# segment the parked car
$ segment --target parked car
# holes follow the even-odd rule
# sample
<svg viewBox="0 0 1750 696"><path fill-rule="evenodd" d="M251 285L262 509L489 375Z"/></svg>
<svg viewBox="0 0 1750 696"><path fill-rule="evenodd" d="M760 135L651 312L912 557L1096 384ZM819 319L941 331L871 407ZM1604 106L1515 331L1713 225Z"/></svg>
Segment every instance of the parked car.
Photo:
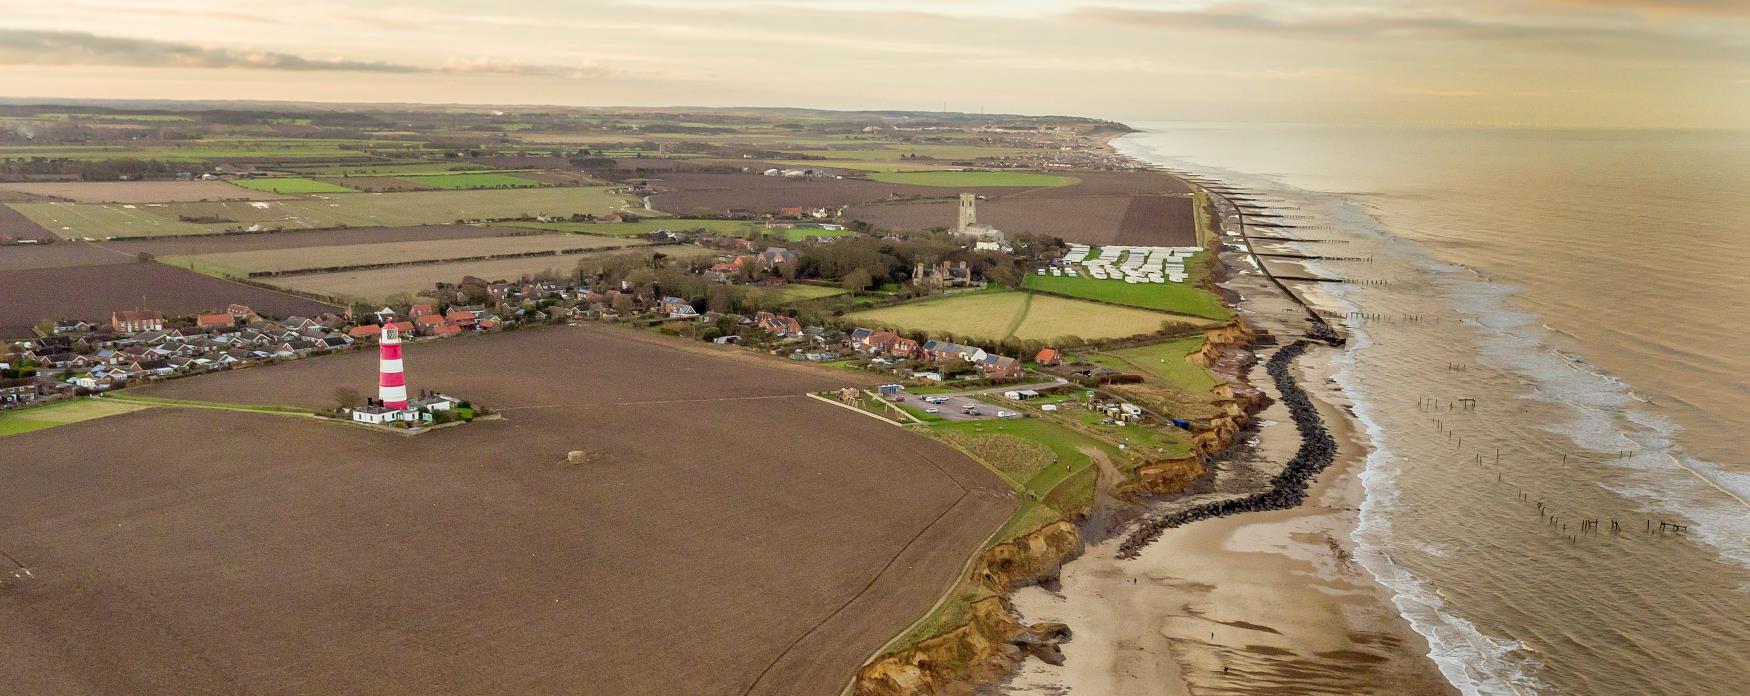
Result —
<svg viewBox="0 0 1750 696"><path fill-rule="evenodd" d="M925 409L925 413L934 414L939 412L939 408L933 407Z"/></svg>

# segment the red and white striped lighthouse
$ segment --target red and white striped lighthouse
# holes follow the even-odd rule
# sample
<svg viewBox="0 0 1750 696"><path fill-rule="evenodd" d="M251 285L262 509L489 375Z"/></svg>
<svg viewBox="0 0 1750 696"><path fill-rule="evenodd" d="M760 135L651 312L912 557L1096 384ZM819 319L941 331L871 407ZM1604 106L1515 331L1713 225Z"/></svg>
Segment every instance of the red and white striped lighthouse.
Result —
<svg viewBox="0 0 1750 696"><path fill-rule="evenodd" d="M402 348L399 332L393 324L387 324L382 329L379 338L380 351L379 388L378 396L384 407L392 409L404 409L408 407L406 384L403 371Z"/></svg>

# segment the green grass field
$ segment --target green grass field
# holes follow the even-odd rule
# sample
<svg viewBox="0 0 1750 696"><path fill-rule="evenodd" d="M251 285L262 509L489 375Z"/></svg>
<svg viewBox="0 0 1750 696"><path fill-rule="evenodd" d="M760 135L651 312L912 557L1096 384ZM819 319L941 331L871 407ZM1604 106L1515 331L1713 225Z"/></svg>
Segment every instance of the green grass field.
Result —
<svg viewBox="0 0 1750 696"><path fill-rule="evenodd" d="M137 411L150 408L150 404L120 402L108 399L76 399L13 411L0 412L0 438L77 422Z"/></svg>
<svg viewBox="0 0 1750 696"><path fill-rule="evenodd" d="M1032 149L1000 147L986 147L974 145L880 143L870 143L866 146L860 143L853 148L792 150L795 154L806 157L825 158L829 160L872 161L910 161L911 156L939 160L972 160L1026 154L1038 154L1040 150ZM829 162L816 162L821 166L834 166Z"/></svg>
<svg viewBox="0 0 1750 696"><path fill-rule="evenodd" d="M984 171L942 171L938 172L903 172L870 174L870 179L887 183L945 187L1025 187L1029 188L1066 186L1080 181L1073 177L1028 172Z"/></svg>
<svg viewBox="0 0 1750 696"><path fill-rule="evenodd" d="M264 202L256 201L194 202L130 206L117 204L22 203L8 205L62 237L160 236L209 233L250 227L298 229L335 227L394 226L450 223L459 219L490 219L540 215L567 216L577 213L601 214L625 210L628 202L603 187L553 187L525 189L494 189L382 193L321 194L307 198ZM230 222L187 222L181 216L222 219Z"/></svg>
<svg viewBox="0 0 1750 696"><path fill-rule="evenodd" d="M657 230L686 231L702 229L729 236L747 236L753 228L760 227L760 223L740 220L701 220L648 219L625 223L596 223L563 221L551 222L533 222L523 221L504 223L500 226L506 226L605 236L630 237L646 234Z"/></svg>
<svg viewBox="0 0 1750 696"><path fill-rule="evenodd" d="M430 174L444 174L492 171L491 168L476 164L458 163L446 160L397 162L387 160L381 163L355 164L335 164L286 167L289 171L308 176L324 176L337 177L350 175L367 176L396 176Z"/></svg>
<svg viewBox="0 0 1750 696"><path fill-rule="evenodd" d="M140 407L160 406L258 412L289 415L312 415L316 413L315 409L303 407L266 404L249 404L179 399L141 395L130 391L111 393L106 399L111 401L122 402L126 405Z"/></svg>
<svg viewBox="0 0 1750 696"><path fill-rule="evenodd" d="M1078 277L1027 274L1023 285L1025 289L1046 291L1070 296L1200 317L1216 320L1226 320L1232 315L1217 296L1197 286L1198 273L1193 273L1187 282L1158 284L1146 283L1131 284L1118 280L1092 278L1084 273Z"/></svg>
<svg viewBox="0 0 1750 696"><path fill-rule="evenodd" d="M1101 340L1153 333L1175 317L1147 310L1113 306L1007 290L991 290L931 298L919 301L847 314L850 321L994 343L1012 337L1024 340L1048 341L1075 335L1085 340Z"/></svg>
<svg viewBox="0 0 1750 696"><path fill-rule="evenodd" d="M356 157L366 154L366 150L421 152L425 145L419 142L357 139L320 140L297 138L256 138L240 137L192 141L176 145L16 145L0 146L0 159L54 158L59 159L90 160L129 158L184 162L202 162L214 159L288 159Z"/></svg>
<svg viewBox="0 0 1750 696"><path fill-rule="evenodd" d="M1132 365L1141 368L1187 390L1205 391L1223 382L1199 364L1188 361L1186 357L1202 348L1204 340L1200 335L1141 347L1109 351L1110 355L1118 356Z"/></svg>
<svg viewBox="0 0 1750 696"><path fill-rule="evenodd" d="M507 174L493 173L441 173L419 175L405 174L400 176L416 182L440 189L450 190L465 189L513 188L527 188L548 186L543 182Z"/></svg>
<svg viewBox="0 0 1750 696"><path fill-rule="evenodd" d="M825 229L817 227L803 225L787 228L767 228L756 224L751 230L763 235L776 237L789 241L801 241L813 237L837 237L848 236L854 233L846 229ZM749 236L747 235L734 235L738 236Z"/></svg>
<svg viewBox="0 0 1750 696"><path fill-rule="evenodd" d="M832 297L845 294L846 290L839 288L808 285L794 284L776 288L756 286L746 286L746 292L752 299L764 305L772 305L801 302L828 297Z"/></svg>
<svg viewBox="0 0 1750 696"><path fill-rule="evenodd" d="M301 177L274 177L270 178L259 178L239 179L232 181L235 185L253 190L287 194L318 193L351 193L355 190L330 183Z"/></svg>
<svg viewBox="0 0 1750 696"><path fill-rule="evenodd" d="M975 454L980 461L995 471L1030 502L1037 501L1046 504L1043 511L1024 504L996 536L995 541L1007 540L1084 506L1092 495L1093 472L1088 470L1095 464L1086 451L1099 451L1115 462L1121 458L1119 451L1111 445L1039 418L943 422L930 426L939 437ZM1061 485L1074 490L1059 490Z"/></svg>

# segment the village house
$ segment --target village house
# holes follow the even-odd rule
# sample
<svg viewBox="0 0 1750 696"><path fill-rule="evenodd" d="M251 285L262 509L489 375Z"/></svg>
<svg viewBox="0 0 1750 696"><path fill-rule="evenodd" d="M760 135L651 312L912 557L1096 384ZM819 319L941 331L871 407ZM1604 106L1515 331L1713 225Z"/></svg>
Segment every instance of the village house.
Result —
<svg viewBox="0 0 1750 696"><path fill-rule="evenodd" d="M742 256L737 256L731 260L713 264L705 273L706 278L712 282L723 283L732 282L741 275L748 262L748 257Z"/></svg>
<svg viewBox="0 0 1750 696"><path fill-rule="evenodd" d="M760 311L755 314L754 321L755 326L773 336L778 337L787 337L800 334L803 328L799 321L792 317L780 315L765 311Z"/></svg>
<svg viewBox="0 0 1750 696"><path fill-rule="evenodd" d="M924 343L920 348L920 356L929 362L942 363L956 360L973 363L981 363L986 359L987 355L985 351L973 346L966 346L945 341L931 340Z"/></svg>
<svg viewBox="0 0 1750 696"><path fill-rule="evenodd" d="M781 267L787 265L793 269L798 259L797 253L782 247L769 247L759 254L758 259L763 269L769 272L777 271Z"/></svg>
<svg viewBox="0 0 1750 696"><path fill-rule="evenodd" d="M136 309L116 312L112 313L111 328L118 333L131 334L149 331L158 331L164 329L164 322L162 314L153 310Z"/></svg>
<svg viewBox="0 0 1750 696"><path fill-rule="evenodd" d="M1061 364L1061 353L1056 349L1047 347L1039 351L1035 357L1035 363L1041 366L1055 366Z"/></svg>
<svg viewBox="0 0 1750 696"><path fill-rule="evenodd" d="M441 327L452 326L444 316L435 314L427 314L415 318L413 322L416 332L420 335L433 335Z"/></svg>
<svg viewBox="0 0 1750 696"><path fill-rule="evenodd" d="M445 313L443 317L445 321L456 326L461 329L466 330L471 330L477 325L478 317L475 313L462 308L452 308Z"/></svg>
<svg viewBox="0 0 1750 696"><path fill-rule="evenodd" d="M383 327L376 324L361 324L349 330L347 335L356 340L362 340L368 338L373 339L377 338ZM414 330L413 322L407 321L398 321L391 324L403 335L412 335Z"/></svg>
<svg viewBox="0 0 1750 696"><path fill-rule="evenodd" d="M698 316L697 311L683 298L670 296L666 296L661 299L660 309L661 313L671 319L693 318Z"/></svg>
<svg viewBox="0 0 1750 696"><path fill-rule="evenodd" d="M1020 361L1014 358L992 354L988 354L979 366L982 373L986 378L1018 378L1024 373Z"/></svg>
<svg viewBox="0 0 1750 696"><path fill-rule="evenodd" d="M859 327L854 329L847 341L848 345L853 349L871 355L884 354L899 337L896 333L889 331L877 331Z"/></svg>
<svg viewBox="0 0 1750 696"><path fill-rule="evenodd" d="M85 333L93 330L94 326L87 322L74 319L63 319L54 322L51 331L52 333L57 335L62 334Z"/></svg>
<svg viewBox="0 0 1750 696"><path fill-rule="evenodd" d="M936 290L948 288L971 287L976 285L970 269L965 261L961 261L956 265L944 261L934 265L927 265L920 262L915 265L911 281L914 286Z"/></svg>
<svg viewBox="0 0 1750 696"><path fill-rule="evenodd" d="M34 403L42 398L47 393L42 382L33 377L21 377L19 378L0 378L0 408L14 408Z"/></svg>
<svg viewBox="0 0 1750 696"><path fill-rule="evenodd" d="M229 328L235 326L237 320L231 313L212 313L210 314L198 314L196 320L196 327L202 329L214 329Z"/></svg>

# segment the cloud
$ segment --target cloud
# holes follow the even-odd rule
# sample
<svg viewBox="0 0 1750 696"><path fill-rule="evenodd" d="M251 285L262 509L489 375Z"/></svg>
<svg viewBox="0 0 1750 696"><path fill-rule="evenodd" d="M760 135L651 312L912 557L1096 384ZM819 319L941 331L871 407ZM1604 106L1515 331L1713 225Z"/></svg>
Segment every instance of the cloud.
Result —
<svg viewBox="0 0 1750 696"><path fill-rule="evenodd" d="M1750 42L1740 35L1680 34L1649 27L1602 26L1539 23L1520 21L1482 21L1451 16L1372 13L1324 14L1281 19L1259 13L1253 8L1215 8L1201 10L1171 11L1089 8L1069 13L1071 20L1138 27L1219 32L1283 39L1317 39L1350 41L1437 40L1520 47L1533 50L1601 56L1618 55L1704 61L1750 62Z"/></svg>
<svg viewBox="0 0 1750 696"><path fill-rule="evenodd" d="M519 63L484 57L470 59L452 58L434 72L462 74L479 74L513 76L558 77L573 79L610 76L617 72L613 66L603 61L586 61L576 65L554 65Z"/></svg>
<svg viewBox="0 0 1750 696"><path fill-rule="evenodd" d="M336 71L402 73L422 72L421 68L397 64L336 59L312 59L285 53L202 47L191 44L132 38L99 36L82 32L15 30L0 30L0 65L99 65L145 67L278 70L283 71Z"/></svg>
<svg viewBox="0 0 1750 696"><path fill-rule="evenodd" d="M1557 4L1597 10L1624 10L1637 12L1646 15L1706 15L1729 16L1750 16L1750 4L1740 0L1552 0Z"/></svg>
<svg viewBox="0 0 1750 696"><path fill-rule="evenodd" d="M575 65L543 65L518 63L487 58L453 59L438 68L393 63L342 59L314 59L287 53L197 46L193 44L133 38L101 36L79 32L19 30L0 30L0 65L62 65L261 70L276 71L331 71L400 74L480 74L513 76L558 77L570 79L607 76L616 72L606 63L591 60Z"/></svg>

